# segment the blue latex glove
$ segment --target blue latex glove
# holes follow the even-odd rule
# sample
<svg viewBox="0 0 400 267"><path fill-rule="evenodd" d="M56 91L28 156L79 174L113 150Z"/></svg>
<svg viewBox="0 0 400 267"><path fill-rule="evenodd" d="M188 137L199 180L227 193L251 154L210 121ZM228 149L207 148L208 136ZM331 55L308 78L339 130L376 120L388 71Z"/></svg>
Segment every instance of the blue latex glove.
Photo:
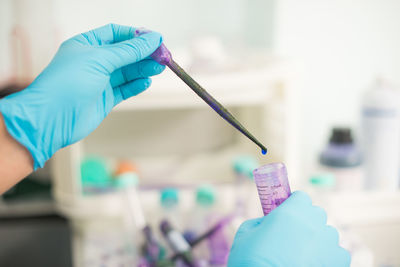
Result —
<svg viewBox="0 0 400 267"><path fill-rule="evenodd" d="M151 82L150 76L161 73L166 68L148 57L162 44L162 38L160 34L155 32L146 33L138 37L134 37L135 28L111 24L100 28L78 35L64 42L51 62L27 89L0 100L0 111L4 118L7 129L12 136L29 150L34 160L34 168L43 167L45 163L57 150L80 140L97 128L113 107L125 99L138 94L150 86Z"/></svg>
<svg viewBox="0 0 400 267"><path fill-rule="evenodd" d="M311 200L306 193L298 191L292 194L287 200L265 217L247 221L242 224L236 234L229 258L228 267L245 267L243 266L259 267L345 267L350 266L350 254L344 249L338 245L338 234L335 228L326 225L326 213L320 208L312 205Z"/></svg>

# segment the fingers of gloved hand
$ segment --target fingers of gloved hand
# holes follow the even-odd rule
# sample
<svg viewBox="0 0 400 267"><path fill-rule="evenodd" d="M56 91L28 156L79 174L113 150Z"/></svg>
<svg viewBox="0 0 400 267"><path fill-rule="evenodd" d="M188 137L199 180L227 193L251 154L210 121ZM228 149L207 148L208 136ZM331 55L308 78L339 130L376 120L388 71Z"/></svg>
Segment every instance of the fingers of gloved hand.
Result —
<svg viewBox="0 0 400 267"><path fill-rule="evenodd" d="M101 48L101 63L106 70L111 73L120 68L125 66L139 61L144 59L149 56L161 45L162 41L162 37L159 33L155 32L150 32L140 36L124 41L105 46Z"/></svg>
<svg viewBox="0 0 400 267"><path fill-rule="evenodd" d="M260 225L263 220L263 217L260 218L252 219L246 221L241 224L237 232L238 233L244 233L250 230L259 225Z"/></svg>
<svg viewBox="0 0 400 267"><path fill-rule="evenodd" d="M161 73L165 68L165 66L160 64L155 61L151 59L146 59L129 65L116 70L111 74L110 81L112 87L115 87L139 78L143 78L156 75Z"/></svg>
<svg viewBox="0 0 400 267"><path fill-rule="evenodd" d="M324 229L324 234L327 238L331 244L339 245L339 234L337 230L333 227L329 225L327 225Z"/></svg>
<svg viewBox="0 0 400 267"><path fill-rule="evenodd" d="M75 36L73 39L80 41L85 44L94 45L100 45L111 44L131 39L135 36L135 28L128 26L121 25L115 24L108 24L103 26Z"/></svg>
<svg viewBox="0 0 400 267"><path fill-rule="evenodd" d="M342 263L349 263L349 256L346 250L345 250L339 246L339 236L338 232L334 227L330 226L325 226L318 231L314 232L313 236L309 236L310 240L314 243L313 247L316 249L313 251L308 251L312 254L308 255L310 259L314 257L316 253L318 256L317 258L320 266L349 266Z"/></svg>
<svg viewBox="0 0 400 267"><path fill-rule="evenodd" d="M311 205L312 203L312 201L308 194L302 191L296 191L292 193L289 198L282 203L281 206L289 206L307 205Z"/></svg>
<svg viewBox="0 0 400 267"><path fill-rule="evenodd" d="M346 267L350 265L351 257L349 252L343 248L339 246L339 235L337 231L334 227L328 226L323 229L323 230L315 241L317 245L316 247L318 251L314 251L314 253L318 253L319 257L321 261L321 265Z"/></svg>
<svg viewBox="0 0 400 267"><path fill-rule="evenodd" d="M235 235L234 240L232 247L232 250L236 244L239 243L242 237L245 238L248 233L259 225L260 225L263 219L263 217L261 218L251 219L246 221L241 224Z"/></svg>
<svg viewBox="0 0 400 267"><path fill-rule="evenodd" d="M274 217L281 213L283 215L287 213L294 214L300 213L305 209L307 209L312 206L312 202L310 197L305 192L301 191L296 191L291 194L289 198L285 200L282 204L275 209L268 215L265 217Z"/></svg>
<svg viewBox="0 0 400 267"><path fill-rule="evenodd" d="M113 35L113 43L116 43L128 40L133 38L134 36L135 38L135 32L136 28L129 26L122 25L116 24L109 24L108 26L110 27Z"/></svg>
<svg viewBox="0 0 400 267"><path fill-rule="evenodd" d="M322 227L326 225L327 221L327 215L324 209L318 206L314 206L312 205L302 211L305 219L311 224Z"/></svg>
<svg viewBox="0 0 400 267"><path fill-rule="evenodd" d="M300 191L295 191L297 192L292 193L290 197L268 215L266 217L265 223L268 223L269 220L285 220L289 218L295 219L298 223L302 223L304 225L308 225L310 229L315 229L316 231L326 225L327 217L326 212L321 208L313 205L310 197L304 192Z"/></svg>
<svg viewBox="0 0 400 267"><path fill-rule="evenodd" d="M334 257L332 257L332 262L333 262L332 266L349 267L351 263L351 254L345 249L341 247L337 247L339 248L336 248L336 252Z"/></svg>
<svg viewBox="0 0 400 267"><path fill-rule="evenodd" d="M114 106L118 104L122 101L127 99L133 96L137 95L142 92L146 89L151 85L151 79L149 78L139 78L141 79L137 79L130 82L114 88L113 90L114 92Z"/></svg>

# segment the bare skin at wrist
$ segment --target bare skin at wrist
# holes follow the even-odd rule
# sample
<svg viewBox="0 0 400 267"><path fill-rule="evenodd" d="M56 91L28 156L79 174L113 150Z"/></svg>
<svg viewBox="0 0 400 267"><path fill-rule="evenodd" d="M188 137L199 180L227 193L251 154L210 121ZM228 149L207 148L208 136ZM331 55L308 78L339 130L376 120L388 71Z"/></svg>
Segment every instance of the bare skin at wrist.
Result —
<svg viewBox="0 0 400 267"><path fill-rule="evenodd" d="M14 139L8 132L6 128L2 114L0 112L0 194L2 194L28 175L33 171L33 160L28 150Z"/></svg>

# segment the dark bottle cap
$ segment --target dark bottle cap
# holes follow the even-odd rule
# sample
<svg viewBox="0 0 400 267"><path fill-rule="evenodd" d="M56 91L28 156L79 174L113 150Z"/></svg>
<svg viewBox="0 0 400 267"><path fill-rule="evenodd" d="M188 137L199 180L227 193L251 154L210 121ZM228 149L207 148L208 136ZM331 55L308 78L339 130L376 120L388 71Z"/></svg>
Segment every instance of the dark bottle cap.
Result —
<svg viewBox="0 0 400 267"><path fill-rule="evenodd" d="M146 238L147 242L153 242L155 239L153 232L150 226L148 224L143 230L143 232Z"/></svg>
<svg viewBox="0 0 400 267"><path fill-rule="evenodd" d="M170 224L167 220L163 220L160 225L160 229L163 234L165 235L172 230L172 228Z"/></svg>
<svg viewBox="0 0 400 267"><path fill-rule="evenodd" d="M330 139L330 143L339 144L352 144L353 142L352 133L351 135L351 130L352 129L343 127L343 128L336 127L332 129L332 133Z"/></svg>

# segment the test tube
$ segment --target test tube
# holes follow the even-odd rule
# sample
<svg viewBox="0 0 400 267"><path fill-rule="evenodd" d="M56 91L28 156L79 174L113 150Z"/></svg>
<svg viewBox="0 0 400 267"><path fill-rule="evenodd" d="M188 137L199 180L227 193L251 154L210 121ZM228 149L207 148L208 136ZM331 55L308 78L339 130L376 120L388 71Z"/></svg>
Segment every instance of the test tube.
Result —
<svg viewBox="0 0 400 267"><path fill-rule="evenodd" d="M191 248L190 244L186 241L181 233L174 229L171 225L167 220L163 220L160 225L160 228L162 233L167 240L171 247L175 253L179 253L181 254L181 258L185 264L189 267L195 267L197 266L194 258L191 252Z"/></svg>
<svg viewBox="0 0 400 267"><path fill-rule="evenodd" d="M253 171L254 178L257 188L260 200L264 215L268 215L271 211L277 207L290 196L291 192L290 187L288 181L287 171L285 165L282 163L271 163L258 168Z"/></svg>

